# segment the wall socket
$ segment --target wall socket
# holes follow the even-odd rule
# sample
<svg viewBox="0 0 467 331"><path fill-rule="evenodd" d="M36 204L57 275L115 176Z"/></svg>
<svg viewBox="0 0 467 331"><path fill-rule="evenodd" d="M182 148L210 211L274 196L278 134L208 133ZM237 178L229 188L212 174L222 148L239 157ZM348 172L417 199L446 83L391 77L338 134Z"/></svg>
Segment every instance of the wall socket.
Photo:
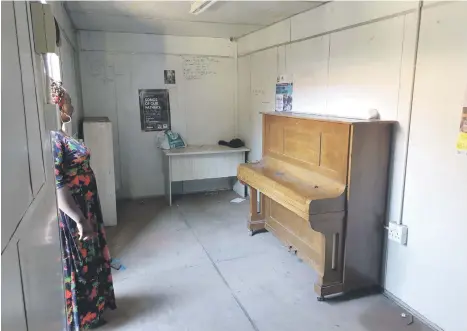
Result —
<svg viewBox="0 0 467 331"><path fill-rule="evenodd" d="M389 240L396 242L402 245L406 245L407 243L407 234L408 230L407 226L393 222L389 222L388 229L388 236Z"/></svg>

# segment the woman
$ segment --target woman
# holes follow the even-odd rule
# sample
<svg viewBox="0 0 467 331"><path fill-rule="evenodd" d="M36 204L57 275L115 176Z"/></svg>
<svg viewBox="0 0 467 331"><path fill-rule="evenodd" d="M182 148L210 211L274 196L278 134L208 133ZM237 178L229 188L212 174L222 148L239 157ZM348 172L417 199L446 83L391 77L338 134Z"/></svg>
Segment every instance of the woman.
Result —
<svg viewBox="0 0 467 331"><path fill-rule="evenodd" d="M65 285L67 324L67 331L75 331L94 328L105 324L102 314L106 308L116 309L111 271L109 250L106 241L95 177L90 167L90 154L86 146L68 135L64 131L64 124L70 122L73 114L73 108L70 97L66 91L59 82L51 82L52 101L59 106L62 125L62 131L52 132L52 141L55 164L55 173L58 205L60 212L60 226Z"/></svg>

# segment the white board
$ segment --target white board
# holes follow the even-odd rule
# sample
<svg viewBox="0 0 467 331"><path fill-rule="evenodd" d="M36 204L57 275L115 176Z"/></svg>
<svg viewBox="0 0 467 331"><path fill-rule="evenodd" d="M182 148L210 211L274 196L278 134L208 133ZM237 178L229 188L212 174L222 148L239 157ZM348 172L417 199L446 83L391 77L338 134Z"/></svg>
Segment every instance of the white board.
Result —
<svg viewBox="0 0 467 331"><path fill-rule="evenodd" d="M235 134L235 112L234 108L235 88L235 63L233 58L221 58L190 56L185 56L180 60L182 61L184 84L184 94L186 121L186 138L189 144L193 145L210 144L216 144L220 140L231 140Z"/></svg>

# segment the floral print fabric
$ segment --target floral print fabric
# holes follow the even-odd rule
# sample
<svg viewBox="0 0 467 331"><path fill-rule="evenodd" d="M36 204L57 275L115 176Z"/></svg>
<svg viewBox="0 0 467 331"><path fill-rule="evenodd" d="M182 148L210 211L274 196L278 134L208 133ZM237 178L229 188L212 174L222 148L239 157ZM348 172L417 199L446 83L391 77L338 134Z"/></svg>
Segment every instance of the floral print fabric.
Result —
<svg viewBox="0 0 467 331"><path fill-rule="evenodd" d="M79 241L79 234L75 222L60 210L60 228L64 274L67 323L67 331L76 331L89 329L102 324L102 314L106 308L116 309L110 263L111 258L107 244L95 177L90 167L90 154L86 146L73 138L67 136L62 132L52 132L52 139L55 168L55 176L57 189L67 186L72 194L73 198L83 213L92 222L96 232L95 238L88 241Z"/></svg>

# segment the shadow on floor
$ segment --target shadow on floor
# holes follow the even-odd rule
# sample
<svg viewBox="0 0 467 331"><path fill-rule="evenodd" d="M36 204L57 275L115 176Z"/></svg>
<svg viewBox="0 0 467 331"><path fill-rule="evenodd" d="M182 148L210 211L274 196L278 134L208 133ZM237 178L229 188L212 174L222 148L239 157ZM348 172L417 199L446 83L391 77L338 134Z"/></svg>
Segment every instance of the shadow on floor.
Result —
<svg viewBox="0 0 467 331"><path fill-rule="evenodd" d="M362 326L366 328L366 330L391 331L395 330L420 331L428 330L428 327L423 324L407 313L407 317L403 318L400 314L404 311L400 308L395 306L393 309L386 309L384 310L377 306L374 306L362 312L359 317L359 320Z"/></svg>
<svg viewBox="0 0 467 331"><path fill-rule="evenodd" d="M378 295L382 293L382 289L378 286L377 287L369 288L364 289L360 290L351 291L343 294L340 294L326 298L326 302L329 304L333 305L358 299L374 295Z"/></svg>
<svg viewBox="0 0 467 331"><path fill-rule="evenodd" d="M139 237L141 233L145 231L145 229L157 216L161 212L165 206L165 201L161 198L154 198L150 199L128 200L119 201L117 208L118 225L115 227L106 227L107 239L112 256L117 258L125 249L131 245L135 238Z"/></svg>
<svg viewBox="0 0 467 331"><path fill-rule="evenodd" d="M125 296L117 298L117 309L113 311L107 311L104 316L108 323L102 330L112 330L118 327L122 327L129 323L134 326L138 324L137 320L142 320L142 317L149 313L153 317L163 310L164 305L166 305L168 298L162 294L157 296L151 295Z"/></svg>

